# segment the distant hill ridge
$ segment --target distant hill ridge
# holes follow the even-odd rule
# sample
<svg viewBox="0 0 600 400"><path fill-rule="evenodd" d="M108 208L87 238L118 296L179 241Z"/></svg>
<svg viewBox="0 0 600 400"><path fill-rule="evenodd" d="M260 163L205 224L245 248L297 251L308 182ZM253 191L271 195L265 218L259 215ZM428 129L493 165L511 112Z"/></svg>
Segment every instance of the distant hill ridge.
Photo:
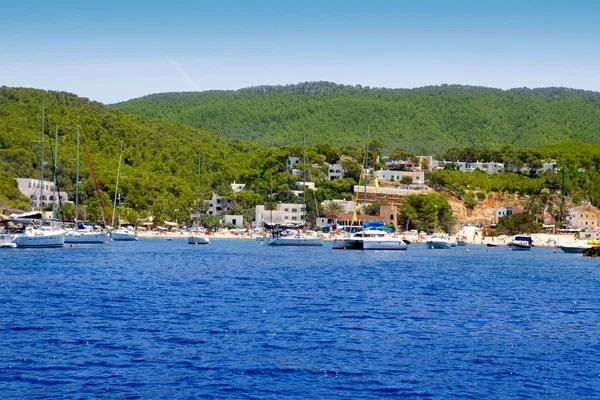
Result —
<svg viewBox="0 0 600 400"><path fill-rule="evenodd" d="M566 88L515 89L505 90L481 87L453 85L431 86L413 89L390 89L343 85L327 82L307 82L294 85L278 86L264 85L232 91L210 91L155 94L111 105L119 110L198 127L225 137L250 140L263 145L278 146L301 143L304 134L309 143L326 141L335 146L363 146L368 124L372 137L380 140L388 151L398 147L411 151L425 150L432 152L454 147L476 146L497 148L505 144L521 147L531 147L568 142L600 143L600 93Z"/></svg>

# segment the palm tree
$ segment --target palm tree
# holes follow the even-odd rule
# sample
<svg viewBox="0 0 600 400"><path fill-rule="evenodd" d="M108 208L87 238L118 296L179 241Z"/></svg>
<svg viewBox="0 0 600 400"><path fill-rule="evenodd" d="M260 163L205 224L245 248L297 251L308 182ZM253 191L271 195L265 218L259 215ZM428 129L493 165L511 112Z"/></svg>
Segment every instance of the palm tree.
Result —
<svg viewBox="0 0 600 400"><path fill-rule="evenodd" d="M328 219L331 219L336 226L337 224L337 219L344 215L345 211L343 207L343 206L338 203L333 201L328 201L323 207L323 211Z"/></svg>

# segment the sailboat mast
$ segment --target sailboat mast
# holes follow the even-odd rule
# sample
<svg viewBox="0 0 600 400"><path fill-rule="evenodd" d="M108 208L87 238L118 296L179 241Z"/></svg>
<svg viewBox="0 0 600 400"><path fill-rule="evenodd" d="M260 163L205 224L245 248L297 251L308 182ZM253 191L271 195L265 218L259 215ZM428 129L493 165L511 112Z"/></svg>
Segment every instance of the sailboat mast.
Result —
<svg viewBox="0 0 600 400"><path fill-rule="evenodd" d="M118 171L116 183L115 194L113 209L112 217L111 222L111 226L114 227L114 218L116 209L117 201L118 188L120 175L122 158L123 142L122 140L120 143L120 154L119 158Z"/></svg>
<svg viewBox="0 0 600 400"><path fill-rule="evenodd" d="M77 133L76 156L76 180L75 203L75 223L77 226L78 216L79 193L79 165L80 157L79 159L80 147L80 130L78 125L77 129Z"/></svg>
<svg viewBox="0 0 600 400"><path fill-rule="evenodd" d="M367 191L368 171L368 160L369 138L369 126L368 124L367 131L366 151L365 158L365 176L364 191L363 212L362 220L363 224L362 223L364 232L365 221L366 209Z"/></svg>
<svg viewBox="0 0 600 400"><path fill-rule="evenodd" d="M306 184L307 186L306 177L306 164L307 160L306 153L305 140L305 136L303 136L303 167L304 165L303 172L303 213L302 218L304 221L305 226L306 224L307 215L306 204Z"/></svg>
<svg viewBox="0 0 600 400"><path fill-rule="evenodd" d="M56 172L57 170L58 138L58 126L56 126L55 135L54 161L53 174L53 195L52 212L53 218L57 218L56 211L57 186L57 176Z"/></svg>
<svg viewBox="0 0 600 400"><path fill-rule="evenodd" d="M42 118L41 141L41 170L40 181L39 188L40 186L39 202L40 212L43 208L43 191L44 169L44 128L45 114L44 99L42 102Z"/></svg>
<svg viewBox="0 0 600 400"><path fill-rule="evenodd" d="M199 213L200 193L200 179L201 159L201 154L199 154L198 160L198 164L197 185L197 196L196 203L195 220L196 230L199 230Z"/></svg>

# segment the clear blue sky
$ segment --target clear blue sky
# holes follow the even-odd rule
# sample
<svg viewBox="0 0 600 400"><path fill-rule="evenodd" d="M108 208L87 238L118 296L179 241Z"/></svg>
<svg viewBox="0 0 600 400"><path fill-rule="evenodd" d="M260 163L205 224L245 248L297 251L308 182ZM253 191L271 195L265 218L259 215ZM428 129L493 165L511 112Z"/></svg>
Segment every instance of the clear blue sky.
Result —
<svg viewBox="0 0 600 400"><path fill-rule="evenodd" d="M0 85L30 87L67 91L102 102L110 103L159 92L239 88L264 84L290 84L305 81L325 80L346 84L395 88L408 88L447 83L503 88L560 86L600 91L600 1L429 0L411 1L312 1L239 1L235 0L207 1L64 1L2 1L0 17Z"/></svg>

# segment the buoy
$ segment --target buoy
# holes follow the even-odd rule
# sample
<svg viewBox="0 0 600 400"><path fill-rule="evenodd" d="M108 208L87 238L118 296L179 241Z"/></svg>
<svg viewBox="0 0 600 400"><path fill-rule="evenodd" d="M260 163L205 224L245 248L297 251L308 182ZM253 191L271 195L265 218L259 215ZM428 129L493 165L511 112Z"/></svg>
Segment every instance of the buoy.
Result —
<svg viewBox="0 0 600 400"><path fill-rule="evenodd" d="M73 248L76 246L73 244L71 244L70 247Z"/></svg>
<svg viewBox="0 0 600 400"><path fill-rule="evenodd" d="M468 254L469 250L468 248L464 250L466 251L464 252L467 252Z"/></svg>
<svg viewBox="0 0 600 400"><path fill-rule="evenodd" d="M553 250L553 253L557 253L557 251L556 246Z"/></svg>
<svg viewBox="0 0 600 400"><path fill-rule="evenodd" d="M343 249L346 250L346 246L344 246Z"/></svg>
<svg viewBox="0 0 600 400"><path fill-rule="evenodd" d="M104 244L108 244L109 242L108 241L104 241Z"/></svg>
<svg viewBox="0 0 600 400"><path fill-rule="evenodd" d="M512 251L512 247L510 245L508 248L508 251Z"/></svg>

